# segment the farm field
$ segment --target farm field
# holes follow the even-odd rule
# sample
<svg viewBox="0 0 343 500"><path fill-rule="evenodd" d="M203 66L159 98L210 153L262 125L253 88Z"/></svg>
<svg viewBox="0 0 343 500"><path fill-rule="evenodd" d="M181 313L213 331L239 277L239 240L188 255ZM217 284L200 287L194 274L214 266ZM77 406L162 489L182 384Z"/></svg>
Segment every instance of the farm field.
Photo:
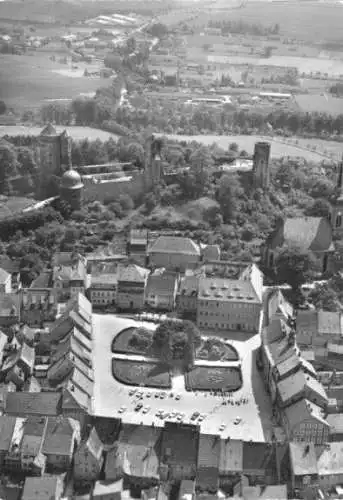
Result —
<svg viewBox="0 0 343 500"><path fill-rule="evenodd" d="M66 130L71 137L75 140L80 140L87 139L94 140L99 139L102 141L106 141L110 138L117 139L117 135L98 129L94 129L90 127L74 126L55 126L57 132L61 132ZM12 136L22 135L27 136L38 136L44 127L33 126L27 127L29 126L12 125L14 126L9 126L0 126L0 137L7 135Z"/></svg>
<svg viewBox="0 0 343 500"><path fill-rule="evenodd" d="M311 42L317 42L326 40L335 41L341 41L341 21L343 13L343 5L338 3L302 2L276 2L252 1L239 8L242 2L238 1L231 3L229 9L223 0L211 4L211 9L202 9L195 7L183 11L172 11L164 16L160 16L159 20L169 25L174 25L183 20L190 26L206 25L209 20L224 20L237 21L241 20L247 23L269 26L279 24L281 34L289 37L293 37Z"/></svg>
<svg viewBox="0 0 343 500"><path fill-rule="evenodd" d="M46 99L64 99L71 100L83 93L95 92L99 87L109 85L110 81L105 79L84 77L74 78L54 72L60 70L67 69L67 66L50 61L47 54L36 53L33 55L0 55L0 100L4 100L8 107L12 107L20 110L41 106Z"/></svg>
<svg viewBox="0 0 343 500"><path fill-rule="evenodd" d="M215 143L226 150L230 144L234 142L238 144L240 150L246 150L249 154L253 153L255 143L259 141L267 141L271 142L271 156L275 158L287 156L302 157L308 161L312 161L316 162L321 161L333 154L332 159L336 161L341 158L343 151L343 143L332 141L328 141L317 139L311 139L296 137L292 138L292 144L288 138L287 143L281 138L277 138L254 135L223 136L215 135L196 135L192 136L180 135L166 135L169 139L188 142L195 141L207 145ZM303 148L316 147L316 151L311 151ZM163 136L162 133L157 135ZM298 140L298 144L294 143Z"/></svg>

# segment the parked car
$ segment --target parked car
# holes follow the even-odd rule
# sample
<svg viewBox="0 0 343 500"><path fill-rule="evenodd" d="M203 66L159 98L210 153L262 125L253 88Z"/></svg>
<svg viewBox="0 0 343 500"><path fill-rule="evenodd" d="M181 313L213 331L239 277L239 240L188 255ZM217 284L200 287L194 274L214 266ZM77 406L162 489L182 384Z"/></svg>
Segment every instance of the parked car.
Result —
<svg viewBox="0 0 343 500"><path fill-rule="evenodd" d="M127 408L124 406L122 406L118 411L119 414L121 414L125 412Z"/></svg>
<svg viewBox="0 0 343 500"><path fill-rule="evenodd" d="M179 394L178 393L175 397L175 400L180 400L181 399L181 395Z"/></svg>
<svg viewBox="0 0 343 500"><path fill-rule="evenodd" d="M200 413L198 412L194 412L191 417L192 422L193 421L197 419L200 415Z"/></svg>
<svg viewBox="0 0 343 500"><path fill-rule="evenodd" d="M144 407L142 413L145 414L149 412L150 410L150 406L146 406L145 409Z"/></svg>
<svg viewBox="0 0 343 500"><path fill-rule="evenodd" d="M139 405L138 403L134 409L134 411L138 412L139 411L140 411L143 406L142 402L141 404L140 402Z"/></svg>
<svg viewBox="0 0 343 500"><path fill-rule="evenodd" d="M226 427L226 424L222 424L219 428L219 431L223 431Z"/></svg>

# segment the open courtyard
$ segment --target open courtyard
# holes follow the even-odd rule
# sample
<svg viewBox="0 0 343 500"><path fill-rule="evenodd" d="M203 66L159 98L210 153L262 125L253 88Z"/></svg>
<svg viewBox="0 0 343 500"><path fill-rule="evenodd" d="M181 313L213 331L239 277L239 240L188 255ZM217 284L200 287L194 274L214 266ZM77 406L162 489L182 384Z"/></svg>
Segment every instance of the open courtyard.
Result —
<svg viewBox="0 0 343 500"><path fill-rule="evenodd" d="M228 341L238 351L239 361L207 361L200 359L195 360L194 372L205 373L208 367L209 379L213 378L213 372L226 371L226 378L230 372L235 373L237 368L241 368L242 384L238 384L240 378L235 375L232 379L239 388L223 395L218 389L218 383L213 383L213 392L206 383L203 391L186 391L185 377L175 372L171 374L171 388L166 388L168 384L162 383L160 389L142 386L152 372L155 381L159 379L159 373L154 374L153 359L138 355L113 353L111 348L113 340L124 329L141 326L152 329L157 327L151 323L143 323L109 314L107 315L93 314L94 395L93 400L93 412L94 416L121 418L125 423L146 425L163 426L165 421L177 421L185 423L193 423L199 425L202 433L217 434L224 439L228 437L248 441L252 440L259 442L269 441L272 436L273 424L271 404L262 379L256 367L256 351L260 344L260 337L257 335L237 340L239 336L235 335ZM112 375L112 364L117 365L121 368L125 360L131 364L135 374L142 372L142 379L137 379L141 385L136 386L121 382ZM148 365L140 370L138 366ZM165 382L167 377L160 379ZM158 416L159 412L164 418Z"/></svg>

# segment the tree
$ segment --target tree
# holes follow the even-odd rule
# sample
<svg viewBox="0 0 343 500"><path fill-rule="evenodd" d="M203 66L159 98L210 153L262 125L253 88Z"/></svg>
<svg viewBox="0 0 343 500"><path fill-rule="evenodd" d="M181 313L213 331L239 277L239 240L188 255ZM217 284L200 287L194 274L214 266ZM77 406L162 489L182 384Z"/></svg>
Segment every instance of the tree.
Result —
<svg viewBox="0 0 343 500"><path fill-rule="evenodd" d="M339 301L338 296L336 292L327 282L323 284L316 284L315 288L310 292L309 297L310 301L314 304L317 309L321 309L332 312L340 311L342 306Z"/></svg>
<svg viewBox="0 0 343 500"><path fill-rule="evenodd" d="M217 199L220 205L221 211L223 217L224 223L228 223L233 217L235 213L236 209L236 193L239 186L239 182L237 177L233 175L225 175L220 178L219 187L217 193Z"/></svg>
<svg viewBox="0 0 343 500"><path fill-rule="evenodd" d="M331 209L330 204L327 200L322 198L317 198L313 203L306 211L305 213L307 216L318 217L328 217L329 214Z"/></svg>
<svg viewBox="0 0 343 500"><path fill-rule="evenodd" d="M287 246L281 248L275 252L275 268L278 281L289 284L294 291L298 290L305 282L314 277L319 270L319 264L313 253L309 250L304 249L296 246Z"/></svg>
<svg viewBox="0 0 343 500"><path fill-rule="evenodd" d="M122 60L120 56L118 54L110 53L105 56L104 62L105 66L114 70L115 71L117 71L121 69L122 67Z"/></svg>
<svg viewBox="0 0 343 500"><path fill-rule="evenodd" d="M9 194L10 187L8 182L10 178L16 176L19 164L18 163L16 151L13 145L5 141L0 141L0 163L1 167L0 172L0 193L5 194Z"/></svg>

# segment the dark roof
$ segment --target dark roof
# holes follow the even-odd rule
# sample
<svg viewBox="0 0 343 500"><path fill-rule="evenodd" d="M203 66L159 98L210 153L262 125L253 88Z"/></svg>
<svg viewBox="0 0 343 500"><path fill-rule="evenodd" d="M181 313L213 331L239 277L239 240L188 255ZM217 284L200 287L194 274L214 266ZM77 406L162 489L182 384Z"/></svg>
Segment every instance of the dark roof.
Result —
<svg viewBox="0 0 343 500"><path fill-rule="evenodd" d="M0 257L0 267L6 271L11 274L15 273L19 273L20 269L20 266L19 261L15 261L10 259L9 257L3 255L1 256Z"/></svg>
<svg viewBox="0 0 343 500"><path fill-rule="evenodd" d="M272 249L280 247L285 244L292 245L316 252L326 251L332 248L332 231L331 226L327 219L323 217L298 217L294 218L286 218L272 234L268 238L266 244Z"/></svg>
<svg viewBox="0 0 343 500"><path fill-rule="evenodd" d="M52 271L42 271L39 276L31 283L30 288L52 288Z"/></svg>
<svg viewBox="0 0 343 500"><path fill-rule="evenodd" d="M251 304L261 303L251 282L244 280L233 280L222 278L208 278L200 277L199 284L199 289L198 298L204 300L213 300L223 302L223 301L228 302L232 301L236 302L253 303Z"/></svg>
<svg viewBox="0 0 343 500"><path fill-rule="evenodd" d="M159 236L154 242L149 249L149 253L176 253L190 255L196 255L200 256L200 249L194 241L189 238L170 236Z"/></svg>
<svg viewBox="0 0 343 500"><path fill-rule="evenodd" d="M16 421L16 417L6 416L8 415L4 415L0 416L0 451L8 451L11 445L12 437Z"/></svg>
<svg viewBox="0 0 343 500"><path fill-rule="evenodd" d="M184 424L169 423L167 422L164 427L162 435L161 454L162 463L182 465L184 464L197 466L198 442L199 437L198 430L193 426L188 426Z"/></svg>
<svg viewBox="0 0 343 500"><path fill-rule="evenodd" d="M13 393L8 393L5 408L5 414L12 415L21 416L25 417L29 415L55 416L60 413L61 405L61 394L54 392L42 392L38 393L20 392Z"/></svg>
<svg viewBox="0 0 343 500"><path fill-rule="evenodd" d="M51 500L57 498L56 493L58 488L58 484L62 479L58 476L49 476L45 475L40 477L26 477L23 492L22 500Z"/></svg>
<svg viewBox="0 0 343 500"><path fill-rule="evenodd" d="M52 125L51 123L50 123L46 125L40 133L41 136L54 136L58 135L56 130Z"/></svg>
<svg viewBox="0 0 343 500"><path fill-rule="evenodd" d="M46 454L67 455L71 456L73 450L74 440L74 434L77 427L78 423L68 418L60 417L49 417L44 442L43 441L42 453Z"/></svg>
<svg viewBox="0 0 343 500"><path fill-rule="evenodd" d="M272 457L272 448L269 443L247 442L243 442L243 471L255 470L259 469L264 471L269 464Z"/></svg>
<svg viewBox="0 0 343 500"><path fill-rule="evenodd" d="M164 273L160 275L149 275L147 282L146 289L146 294L152 293L168 295L172 295L176 290L176 283L177 279L176 275L169 273Z"/></svg>

